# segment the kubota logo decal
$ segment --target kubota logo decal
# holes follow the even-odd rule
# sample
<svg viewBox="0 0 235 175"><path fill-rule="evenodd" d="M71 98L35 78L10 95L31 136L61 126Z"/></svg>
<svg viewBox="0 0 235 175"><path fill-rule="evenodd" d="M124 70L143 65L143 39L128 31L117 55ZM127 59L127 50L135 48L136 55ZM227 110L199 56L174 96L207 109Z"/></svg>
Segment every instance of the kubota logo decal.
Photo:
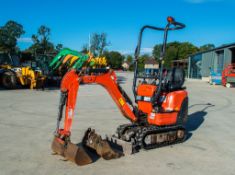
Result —
<svg viewBox="0 0 235 175"><path fill-rule="evenodd" d="M121 97L119 100L119 102L121 105L122 106L126 103L124 101Z"/></svg>

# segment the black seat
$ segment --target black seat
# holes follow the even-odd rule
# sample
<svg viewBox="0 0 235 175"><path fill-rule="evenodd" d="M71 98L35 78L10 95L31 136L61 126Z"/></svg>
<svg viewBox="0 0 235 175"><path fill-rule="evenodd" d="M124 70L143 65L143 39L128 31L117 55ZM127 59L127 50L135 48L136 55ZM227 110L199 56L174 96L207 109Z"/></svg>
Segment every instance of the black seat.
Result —
<svg viewBox="0 0 235 175"><path fill-rule="evenodd" d="M185 73L183 69L179 68L174 68L170 69L167 73L167 74L165 78L165 83L164 87L165 87L164 89L168 91L171 91L180 90L184 88L182 87L184 83L185 79Z"/></svg>

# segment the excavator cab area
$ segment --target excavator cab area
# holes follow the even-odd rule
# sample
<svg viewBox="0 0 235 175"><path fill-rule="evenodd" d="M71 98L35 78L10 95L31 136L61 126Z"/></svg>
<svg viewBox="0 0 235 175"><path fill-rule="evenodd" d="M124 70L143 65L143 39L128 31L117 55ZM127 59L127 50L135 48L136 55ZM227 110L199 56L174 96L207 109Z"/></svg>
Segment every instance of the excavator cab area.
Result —
<svg viewBox="0 0 235 175"><path fill-rule="evenodd" d="M135 53L135 70L133 82L133 91L140 115L139 118L145 118L146 122L154 125L161 126L174 125L177 121L177 115L183 101L187 96L187 92L185 91L183 86L185 77L184 71L180 68L176 68L168 69L164 68L164 60L166 51L166 47L168 36L169 31L182 29L186 26L184 24L177 22L171 17L167 17L167 25L163 28L156 27L152 26L146 26L142 27L139 34L139 38ZM151 75L147 75L139 72L138 67L138 59L140 54L143 32L147 29L161 31L164 33L164 37L161 52L159 56L159 69L157 74Z"/></svg>

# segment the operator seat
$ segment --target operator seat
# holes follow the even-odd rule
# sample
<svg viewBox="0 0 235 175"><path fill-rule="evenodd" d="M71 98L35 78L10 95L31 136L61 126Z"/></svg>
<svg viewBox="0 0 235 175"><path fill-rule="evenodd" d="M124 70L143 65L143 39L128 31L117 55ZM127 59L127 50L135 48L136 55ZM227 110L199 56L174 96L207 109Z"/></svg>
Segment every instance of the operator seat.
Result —
<svg viewBox="0 0 235 175"><path fill-rule="evenodd" d="M182 87L184 83L185 79L185 74L183 69L179 68L174 68L170 69L167 73L167 74L165 78L164 88L163 89L167 91L173 91L185 89L186 88Z"/></svg>

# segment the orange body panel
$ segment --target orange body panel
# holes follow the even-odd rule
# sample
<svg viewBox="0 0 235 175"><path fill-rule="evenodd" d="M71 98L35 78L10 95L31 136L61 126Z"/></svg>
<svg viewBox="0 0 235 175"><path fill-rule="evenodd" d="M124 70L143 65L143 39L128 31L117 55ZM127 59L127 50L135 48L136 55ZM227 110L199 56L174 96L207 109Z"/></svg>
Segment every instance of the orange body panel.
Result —
<svg viewBox="0 0 235 175"><path fill-rule="evenodd" d="M143 84L141 85L139 85L137 89L137 95L140 96L152 97L156 89L156 86L155 85Z"/></svg>
<svg viewBox="0 0 235 175"><path fill-rule="evenodd" d="M187 96L187 91L183 90L181 90L177 91L171 92L167 94L164 101L163 100L162 106L163 110L167 112L168 111L179 111L181 107L181 105L183 101Z"/></svg>
<svg viewBox="0 0 235 175"><path fill-rule="evenodd" d="M139 101L138 102L138 109L143 112L146 113L151 113L152 111L152 107L153 109L152 104L151 102Z"/></svg>
<svg viewBox="0 0 235 175"><path fill-rule="evenodd" d="M157 87L155 85L143 84L141 85L139 85L137 89L137 95L140 96L145 97L149 97L151 98L154 94L155 91ZM140 110L145 113L149 113L152 112L152 103L150 102L142 101L138 101L138 106L139 110Z"/></svg>
<svg viewBox="0 0 235 175"><path fill-rule="evenodd" d="M168 113L150 113L148 116L148 123L154 125L160 126L173 125L176 123L177 119L178 112L172 112Z"/></svg>
<svg viewBox="0 0 235 175"><path fill-rule="evenodd" d="M164 112L160 113L149 113L148 116L148 123L151 124L159 126L173 125L176 124L178 113L180 111L183 100L187 97L187 91L183 90L181 90L177 91L171 92L167 94L162 104L162 108Z"/></svg>

